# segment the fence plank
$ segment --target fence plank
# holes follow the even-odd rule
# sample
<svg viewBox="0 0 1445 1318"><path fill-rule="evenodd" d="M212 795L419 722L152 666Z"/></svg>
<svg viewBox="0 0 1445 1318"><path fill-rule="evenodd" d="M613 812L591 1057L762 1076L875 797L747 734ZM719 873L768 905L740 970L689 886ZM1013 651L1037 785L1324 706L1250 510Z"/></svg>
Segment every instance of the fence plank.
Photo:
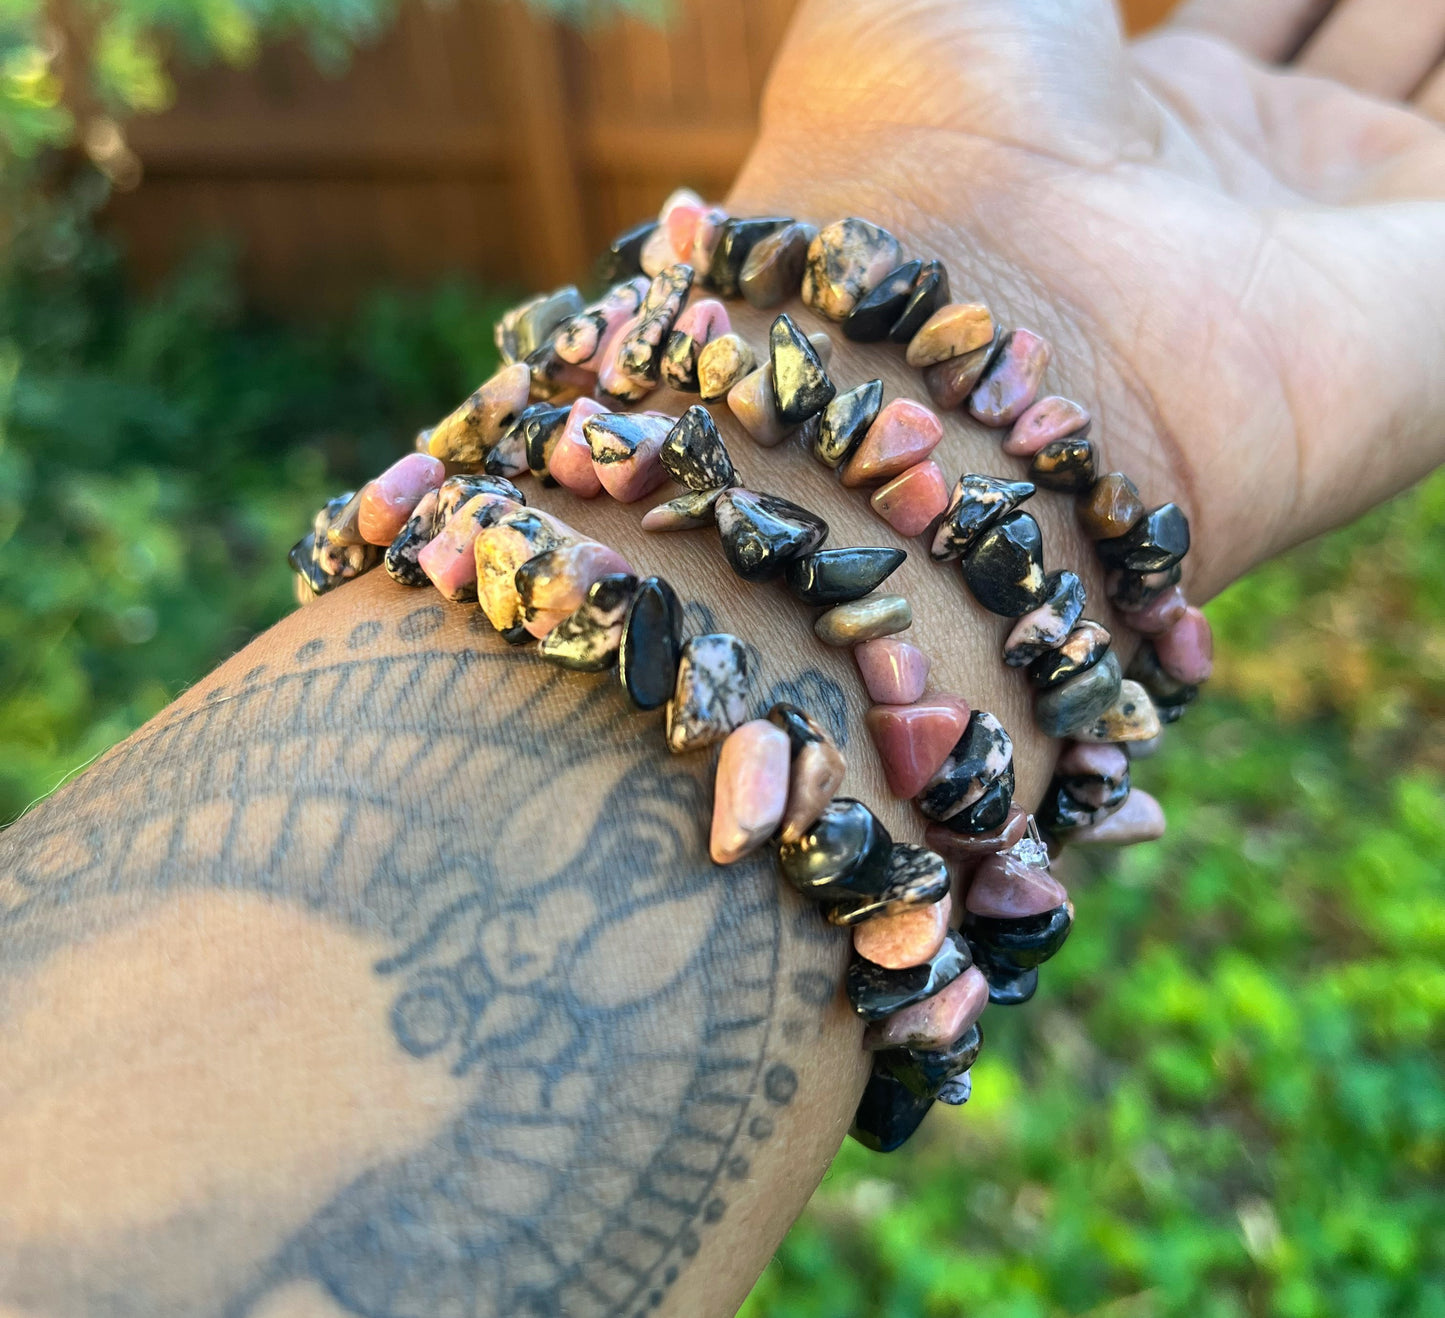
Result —
<svg viewBox="0 0 1445 1318"><path fill-rule="evenodd" d="M132 267L143 281L167 272L198 235L221 231L241 244L248 289L264 303L284 307L345 306L356 293L381 281L423 282L458 271L508 284L533 286L576 278L612 232L650 212L679 181L713 197L723 192L750 148L764 77L798 0L674 0L675 22L665 30L628 18L579 34L527 13L517 0L457 0L444 6L408 0L391 35L357 56L344 78L327 78L294 45L268 48L249 72L210 69L182 74L174 110L136 123L130 136L147 169L140 189L115 199L108 219L129 246ZM1162 17L1173 0L1130 0L1125 6L1133 29Z"/></svg>

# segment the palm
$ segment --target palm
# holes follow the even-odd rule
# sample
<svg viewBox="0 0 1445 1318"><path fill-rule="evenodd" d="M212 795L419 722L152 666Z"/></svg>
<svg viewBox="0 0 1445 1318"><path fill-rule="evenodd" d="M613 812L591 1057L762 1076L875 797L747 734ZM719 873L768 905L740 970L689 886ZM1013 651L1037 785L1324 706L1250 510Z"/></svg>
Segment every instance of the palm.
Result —
<svg viewBox="0 0 1445 1318"><path fill-rule="evenodd" d="M1429 367L1444 350L1437 308L1445 274L1445 133L1422 115L1331 82L1270 69L1214 38L1176 29L1126 47L1099 0L1053 4L893 2L877 9L847 0L811 0L773 74L760 147L741 183L743 192L805 151L837 142L836 185L818 204L885 214L917 248L948 257L957 293L976 289L1016 322L1037 325L1056 339L1055 388L1085 397L1097 414L1107 461L1139 476L1146 495L1185 489L1205 551L1200 593L1215 590L1256 561L1381 499L1438 462L1437 412L1427 408ZM1375 459L1358 470L1367 442ZM837 69L856 71L841 88Z"/></svg>

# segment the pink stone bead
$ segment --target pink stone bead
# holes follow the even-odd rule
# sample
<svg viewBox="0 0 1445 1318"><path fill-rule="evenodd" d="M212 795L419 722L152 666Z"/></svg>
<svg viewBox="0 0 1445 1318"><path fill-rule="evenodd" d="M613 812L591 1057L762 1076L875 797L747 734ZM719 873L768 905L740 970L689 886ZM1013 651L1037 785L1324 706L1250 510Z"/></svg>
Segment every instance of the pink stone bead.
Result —
<svg viewBox="0 0 1445 1318"><path fill-rule="evenodd" d="M602 491L602 484L593 466L591 452L584 433L586 419L609 410L604 404L593 398L580 398L573 403L561 434L548 463L549 473L559 484L583 498L594 498Z"/></svg>
<svg viewBox="0 0 1445 1318"><path fill-rule="evenodd" d="M548 570L546 576L532 575L530 605L538 610L559 611L564 617L581 606L591 585L602 576L615 573L630 574L632 570L628 562L619 552L595 540L579 539L577 543L562 546L552 551L545 560ZM578 534L567 527L570 536ZM533 567L542 566L540 559Z"/></svg>
<svg viewBox="0 0 1445 1318"><path fill-rule="evenodd" d="M871 700L880 704L910 705L923 694L932 662L922 650L906 641L891 636L863 642L855 647L853 653Z"/></svg>
<svg viewBox="0 0 1445 1318"><path fill-rule="evenodd" d="M376 545L390 545L403 528L418 503L429 491L439 488L445 478L445 466L440 460L423 453L411 453L398 460L363 488L358 515L358 529L365 542Z"/></svg>
<svg viewBox="0 0 1445 1318"><path fill-rule="evenodd" d="M995 854L986 858L976 870L965 899L965 910L975 915L994 918L1013 919L1042 913L1064 905L1067 900L1067 891L1047 872L1005 854Z"/></svg>
<svg viewBox="0 0 1445 1318"><path fill-rule="evenodd" d="M865 723L880 755L890 791L899 799L909 799L917 795L939 769L963 733L968 721L969 707L962 699L948 695L937 695L909 705L874 705L865 713Z"/></svg>
<svg viewBox="0 0 1445 1318"><path fill-rule="evenodd" d="M1166 633L1156 638L1154 643L1160 663L1166 673L1177 681L1195 685L1206 681L1212 673L1213 643L1212 631L1208 621L1199 609L1189 605Z"/></svg>
<svg viewBox="0 0 1445 1318"><path fill-rule="evenodd" d="M559 624L571 615L572 610L542 610L534 613L529 617L523 619L522 625L529 635L541 640Z"/></svg>
<svg viewBox="0 0 1445 1318"><path fill-rule="evenodd" d="M977 966L972 966L936 994L869 1025L864 1033L863 1046L869 1050L904 1047L928 1050L944 1048L956 1041L979 1019L988 1002L989 989L986 979Z"/></svg>
<svg viewBox="0 0 1445 1318"><path fill-rule="evenodd" d="M1069 845L1102 845L1119 846L1157 839L1164 835L1166 824L1163 810L1157 800L1142 790L1133 789L1121 807L1101 822L1071 831L1068 836Z"/></svg>
<svg viewBox="0 0 1445 1318"><path fill-rule="evenodd" d="M1121 746L1111 743L1089 743L1080 742L1069 744L1060 756L1054 773L1059 776L1099 776L1115 781L1120 780L1128 772L1129 758Z"/></svg>
<svg viewBox="0 0 1445 1318"><path fill-rule="evenodd" d="M1010 434L1003 440L1002 451L1014 457L1032 457L1049 443L1069 436L1087 434L1091 423L1091 416L1079 403L1054 395L1040 399L1027 408L1014 424Z"/></svg>
<svg viewBox="0 0 1445 1318"><path fill-rule="evenodd" d="M462 600L474 597L477 574L474 547L481 528L477 517L482 510L499 503L521 507L513 501L491 493L481 493L466 502L455 511L439 532L418 554L417 562L437 589L449 600Z"/></svg>
<svg viewBox="0 0 1445 1318"><path fill-rule="evenodd" d="M693 339L701 347L731 330L730 319L725 305L717 299L703 298L689 304L679 315L673 327L673 333L680 333Z"/></svg>
<svg viewBox="0 0 1445 1318"><path fill-rule="evenodd" d="M941 468L933 460L926 460L909 468L875 491L870 500L871 507L901 535L911 537L922 534L946 510L949 500L949 486Z"/></svg>
<svg viewBox="0 0 1445 1318"><path fill-rule="evenodd" d="M674 261L686 261L690 255L698 223L706 208L704 204L700 202L679 204L669 211L662 223L666 229Z"/></svg>
<svg viewBox="0 0 1445 1318"><path fill-rule="evenodd" d="M925 829L925 844L946 859L964 868L989 855L1006 850L1023 839L1027 831L1029 816L1018 804L1012 804L1003 824L989 833L976 835L958 834L940 824L928 824Z"/></svg>
<svg viewBox="0 0 1445 1318"><path fill-rule="evenodd" d="M939 902L910 908L866 920L854 928L854 948L860 956L887 969L902 969L926 963L941 948L947 933L952 907L951 896L946 893Z"/></svg>
<svg viewBox="0 0 1445 1318"><path fill-rule="evenodd" d="M786 806L790 772L790 745L786 732L764 718L745 723L733 730L723 742L716 771L714 805L710 842L710 855L717 864L730 864L763 844L781 822Z"/></svg>
<svg viewBox="0 0 1445 1318"><path fill-rule="evenodd" d="M642 322L643 317L640 312L623 321L610 330L598 351L597 360L598 371L597 388L613 398L625 401L637 401L650 392L651 385L644 385L623 370L621 364L622 350L629 336Z"/></svg>
<svg viewBox="0 0 1445 1318"><path fill-rule="evenodd" d="M703 211L696 219L691 250L685 259L697 271L706 272L710 266L713 254L720 239L722 227L730 217L721 207L712 207Z"/></svg>
<svg viewBox="0 0 1445 1318"><path fill-rule="evenodd" d="M942 439L942 424L929 408L909 399L893 399L882 408L842 472L842 485L852 488L876 484L888 480L927 458Z"/></svg>
<svg viewBox="0 0 1445 1318"><path fill-rule="evenodd" d="M778 416L770 362L742 377L728 392L726 398L728 407L753 440L762 447L774 447L786 437L790 429Z"/></svg>
<svg viewBox="0 0 1445 1318"><path fill-rule="evenodd" d="M581 313L572 317L557 332L553 345L557 355L563 362L594 370L616 333L639 309L651 282L643 275L613 286L603 298L591 304Z"/></svg>
<svg viewBox="0 0 1445 1318"><path fill-rule="evenodd" d="M1159 636L1173 628L1183 616L1187 607L1187 601L1181 588L1176 585L1165 590L1143 608L1128 614L1128 624L1142 635Z"/></svg>
<svg viewBox="0 0 1445 1318"><path fill-rule="evenodd" d="M1051 350L1046 340L1026 329L1016 329L1009 334L998 356L970 396L968 406L970 414L981 423L993 427L1009 426L1018 419L1034 401L1050 358Z"/></svg>
<svg viewBox="0 0 1445 1318"><path fill-rule="evenodd" d="M644 413L633 418L636 427L643 432L641 440L627 453L601 429L602 423L584 423L584 434L588 441L596 473L603 487L618 502L629 503L643 498L669 479L660 457L662 446L674 422L673 418L658 414Z"/></svg>

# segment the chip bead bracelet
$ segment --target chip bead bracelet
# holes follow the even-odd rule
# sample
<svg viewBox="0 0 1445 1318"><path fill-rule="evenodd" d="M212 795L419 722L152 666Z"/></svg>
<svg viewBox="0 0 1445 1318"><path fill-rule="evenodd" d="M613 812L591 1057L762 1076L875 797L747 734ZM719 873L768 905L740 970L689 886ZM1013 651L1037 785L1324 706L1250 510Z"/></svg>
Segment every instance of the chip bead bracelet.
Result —
<svg viewBox="0 0 1445 1318"><path fill-rule="evenodd" d="M983 1042L978 1020L988 1002L1017 1003L1032 995L1039 964L1058 949L1072 924L1072 905L1048 872L1048 856L1021 810L1008 801L1001 825L955 838L972 864L960 931L950 930L953 878L947 859L927 847L894 842L879 819L859 801L835 796L847 768L842 754L815 719L793 705L775 704L762 718L749 718L748 648L737 637L717 632L683 639L681 603L664 580L635 576L621 555L535 508L508 478L479 472L447 476L445 464L427 455L411 453L358 492L330 500L291 555L305 592L329 589L384 559L388 573L405 585L432 584L451 600L475 599L495 628L514 645L535 639L541 657L570 670L599 672L616 665L621 686L638 710L665 708L664 735L671 753L688 753L719 743L709 850L717 864L731 864L773 840L782 877L822 906L831 922L853 930L855 952L846 987L875 1063L851 1133L869 1147L888 1152L906 1140L934 1101L963 1103L972 1091L968 1072ZM908 703L875 704L869 714L922 712L927 657L893 638L873 638L856 651L870 694ZM996 781L1012 771L1006 736L995 720L952 697L938 698L960 740L939 752L957 766L973 756ZM945 775L925 774L934 792L944 791Z"/></svg>
<svg viewBox="0 0 1445 1318"><path fill-rule="evenodd" d="M692 260L719 292L739 291L753 306L771 309L798 292L807 306L838 322L851 340L905 343L908 363L922 369L931 398L944 410L965 406L981 424L1011 428L1004 451L1033 459L1030 475L1039 486L1076 493L1080 523L1095 540L1109 576L1110 599L1145 638L1123 682L1109 726L1152 744L1145 732L1156 715L1162 724L1179 718L1212 667L1212 637L1201 611L1188 605L1179 587L1180 563L1189 546L1187 518L1174 503L1146 511L1133 483L1120 472L1096 476L1097 452L1088 435L1091 418L1082 406L1057 396L1037 398L1052 351L1044 339L1027 329L1004 330L982 303L951 303L947 271L939 261L904 261L897 239L876 225L851 217L820 229L782 217L733 221L683 188L668 198L656 223L639 226L616 241L605 260L612 275L640 267L648 275L677 259ZM874 499L886 505L892 500L919 517L941 485L941 474L923 463ZM1017 519L987 543L995 558L1023 557L1033 536L1027 523ZM1158 835L1157 809L1115 822L1110 840ZM1055 573L1035 626L1071 606L1069 584ZM1075 831L1078 840L1101 840L1067 810L1049 821L1056 833ZM725 358L740 372L751 360L751 349L728 344ZM826 426L815 452L823 461L838 460ZM855 394L850 404L869 399L876 414L882 384ZM1055 722L1066 701L1055 693L1046 703ZM745 396L743 416L754 406L761 380ZM721 384L713 381L703 398L720 395ZM1104 674L1094 680L1096 702Z"/></svg>

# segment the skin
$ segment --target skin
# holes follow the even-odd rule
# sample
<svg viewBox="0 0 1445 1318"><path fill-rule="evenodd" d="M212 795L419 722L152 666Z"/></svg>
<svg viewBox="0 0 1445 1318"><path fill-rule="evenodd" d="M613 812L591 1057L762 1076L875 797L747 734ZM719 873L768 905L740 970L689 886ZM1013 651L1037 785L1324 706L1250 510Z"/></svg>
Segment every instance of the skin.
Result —
<svg viewBox="0 0 1445 1318"><path fill-rule="evenodd" d="M838 993L847 941L782 888L765 856L719 872L705 857L708 756L667 757L657 716L629 715L609 679L561 675L501 644L475 612L373 574L286 618L0 839L0 1318L206 1314L256 1318L733 1312L828 1165L867 1074L858 1025ZM1200 0L1163 34L1128 48L1095 0L810 1L778 60L758 145L731 198L736 211L869 215L949 265L955 287L1055 343L1049 386L1088 401L1110 466L1134 473L1148 501L1181 500L1196 531L1186 586L1202 600L1256 562L1385 498L1440 462L1445 160L1438 75L1418 52L1445 49L1445 5L1355 0L1335 6ZM887 793L861 727L862 691L849 657L814 642L806 615L777 588L747 588L723 572L708 536L644 537L636 508L577 504L554 490L535 500L674 583L690 604L689 630L728 629L758 644L757 706L791 697L834 720L850 756L846 792L874 804L898 838L917 839L917 821ZM932 686L994 711L1015 734L1019 800L1038 800L1056 749L1031 730L1024 685L996 659L1004 624L979 612L949 571L914 553L895 579L916 610L912 638L934 657ZM747 480L822 512L837 544L895 542L862 502L791 446L758 451L728 429ZM1049 562L1079 566L1096 601L1102 587L1064 499L1038 499ZM1007 471L995 436L952 416L939 458L947 470ZM847 383L882 374L889 395L921 393L897 355L838 343L832 372ZM738 327L762 343L768 317L738 312ZM1406 11L1421 29L1405 44L1391 37Z"/></svg>

